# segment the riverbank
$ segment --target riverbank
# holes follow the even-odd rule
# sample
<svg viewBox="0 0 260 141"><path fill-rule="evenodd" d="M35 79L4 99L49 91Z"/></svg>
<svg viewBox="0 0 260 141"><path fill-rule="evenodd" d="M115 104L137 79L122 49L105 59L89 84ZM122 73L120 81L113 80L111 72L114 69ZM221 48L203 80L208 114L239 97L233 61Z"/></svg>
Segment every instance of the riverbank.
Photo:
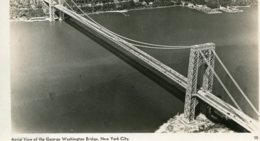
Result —
<svg viewBox="0 0 260 141"><path fill-rule="evenodd" d="M240 9L237 8L239 7L228 7L230 6L224 7L220 6L219 10L220 10L227 13L239 13L244 11Z"/></svg>
<svg viewBox="0 0 260 141"><path fill-rule="evenodd" d="M209 7L205 5L195 5L191 3L189 3L185 6L184 4L184 7L191 8L189 9L194 9L201 12L208 14L219 14L223 12L219 11L217 8L213 8L215 9Z"/></svg>
<svg viewBox="0 0 260 141"><path fill-rule="evenodd" d="M182 1L181 3L172 3L168 5L164 5L150 4L128 8L123 9L119 10L118 9L112 10L98 10L94 12L88 12L88 14L94 14L111 13L121 13L126 16L129 16L126 14L125 13L129 11L145 10L158 9L163 8L180 7L184 7L192 9L208 14L219 14L223 12L230 13L237 13L242 12L244 11L238 8L247 8L251 7L250 5L240 6L239 5L235 6L227 6L225 7L220 5L218 8L212 8L208 6L205 4L203 5L186 2ZM88 8L90 8L89 6Z"/></svg>
<svg viewBox="0 0 260 141"><path fill-rule="evenodd" d="M242 12L244 11L238 8L244 7L243 8L248 7L246 8L250 7L250 5L244 6L230 6L224 7L220 6L219 8L211 8L206 5L200 5L182 1L179 5L175 3L170 5L161 5L151 4L139 6L134 6L119 10L118 9L106 10L97 10L93 12L88 12L89 15L97 14L110 13L120 13L124 15L125 16L130 16L126 13L129 11L146 10L147 10L176 7L184 7L192 9L208 14L221 14L222 12L231 13L235 13ZM16 8L12 8L10 16L11 21L33 22L38 21L44 21L49 20L48 17L48 10L47 6L43 3L40 4L42 5L38 5L38 7L42 7L42 10L38 8L39 9L33 10L35 9L34 7L20 8L22 10L20 10Z"/></svg>
<svg viewBox="0 0 260 141"><path fill-rule="evenodd" d="M220 8L213 8L215 9L210 8L205 5L194 5L191 3L190 3L186 5L173 5L167 6L149 7L145 7L129 9L119 10L101 11L94 12L90 13L87 14L92 15L96 14L113 13L121 13L126 16L130 16L127 14L126 14L127 12L132 11L147 10L160 9L165 8L182 7L193 9L207 14L220 14L222 13L221 10L226 9L223 7L222 6L220 11ZM249 6L234 6L226 8L228 11L223 11L229 13L234 13L243 12L243 10L237 9L242 7L245 8L250 8L251 6L247 5Z"/></svg>
<svg viewBox="0 0 260 141"><path fill-rule="evenodd" d="M49 21L49 17L33 17L29 19L25 18L11 19L10 18L10 22L38 22L45 21Z"/></svg>

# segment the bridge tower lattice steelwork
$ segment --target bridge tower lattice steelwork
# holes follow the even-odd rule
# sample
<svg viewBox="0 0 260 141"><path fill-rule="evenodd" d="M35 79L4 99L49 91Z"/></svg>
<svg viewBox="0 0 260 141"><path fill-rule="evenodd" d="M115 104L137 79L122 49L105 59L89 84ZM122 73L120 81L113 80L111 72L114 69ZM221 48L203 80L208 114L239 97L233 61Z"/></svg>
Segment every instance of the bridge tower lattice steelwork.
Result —
<svg viewBox="0 0 260 141"><path fill-rule="evenodd" d="M186 92L184 110L184 115L185 119L189 122L193 121L195 118L195 112L196 106L198 103L198 101L194 95L197 93L198 81L198 77L200 66L205 65L205 67L202 67L203 74L203 78L202 85L201 89L207 91L212 92L213 84L213 77L214 75L211 69L207 65L201 53L205 56L208 62L210 62L211 67L214 68L214 59L215 57L213 52L211 51L215 50L215 44L213 43L206 43L208 44L196 45L190 49L190 54L189 63L188 74L188 78Z"/></svg>
<svg viewBox="0 0 260 141"><path fill-rule="evenodd" d="M49 0L49 19L50 21L54 21L55 20L54 17L54 4L53 0Z"/></svg>
<svg viewBox="0 0 260 141"><path fill-rule="evenodd" d="M64 20L64 14L61 10L59 13L59 20ZM59 0L59 5L64 6L64 0Z"/></svg>

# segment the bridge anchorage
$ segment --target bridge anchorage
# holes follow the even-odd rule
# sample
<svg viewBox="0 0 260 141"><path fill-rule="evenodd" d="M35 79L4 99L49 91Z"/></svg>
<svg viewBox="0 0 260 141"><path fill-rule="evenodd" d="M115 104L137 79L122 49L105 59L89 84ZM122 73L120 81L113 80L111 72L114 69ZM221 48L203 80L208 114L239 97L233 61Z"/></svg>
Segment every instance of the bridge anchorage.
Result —
<svg viewBox="0 0 260 141"><path fill-rule="evenodd" d="M245 114L224 84L214 69L215 58L218 61L232 81L243 97L259 117L259 113L257 109L240 87L223 63L215 51L215 44L211 43L189 46L182 46L162 45L147 43L128 38L111 31L100 24L93 19L86 13L72 0L59 0L55 5L53 0L43 0L49 5L50 21L54 21L54 10L59 10L60 19L64 19L64 15L68 16L85 26L88 30L99 38L110 43L124 54L140 62L145 67L158 74L163 78L171 81L185 89L186 93L185 97L184 112L185 121L190 123L196 119L195 115L196 107L199 101L199 99L215 109L227 118L232 120L245 129L250 132L255 132L258 128L258 122L252 118ZM176 71L140 49L138 48L159 49L190 49L188 72L187 78ZM213 85L213 78L216 78L236 107L236 108L215 96L212 91ZM78 14L73 8L78 8L76 9L82 13ZM66 1L70 1L71 5Z"/></svg>

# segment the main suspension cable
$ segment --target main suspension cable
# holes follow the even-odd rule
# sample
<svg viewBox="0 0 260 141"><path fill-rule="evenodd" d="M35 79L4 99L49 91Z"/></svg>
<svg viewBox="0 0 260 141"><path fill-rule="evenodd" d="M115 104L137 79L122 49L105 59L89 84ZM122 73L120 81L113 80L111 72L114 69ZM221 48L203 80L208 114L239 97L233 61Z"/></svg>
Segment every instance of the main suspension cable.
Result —
<svg viewBox="0 0 260 141"><path fill-rule="evenodd" d="M244 97L251 107L255 112L256 113L259 115L259 113L256 108L252 103L244 92L233 77L230 73L227 68L221 60L215 51L213 51L213 53L216 57L219 62L226 72L232 81L235 85L242 95Z"/></svg>
<svg viewBox="0 0 260 141"><path fill-rule="evenodd" d="M135 40L118 34L108 29L97 22L81 9L73 0L70 1L82 12L83 16L87 16L91 22L95 23L97 25L91 25L95 26L96 29L101 30L107 34L108 33L109 33L119 38L119 37L126 40L133 42L135 43L130 43L133 45L137 47L147 48L152 49L189 49L193 47L194 46L177 46L165 45L153 44ZM214 50L212 50L217 59L228 75L241 93L245 98L255 112L259 115L258 111L256 109L252 103L248 98L232 76L227 69ZM215 76L228 95L239 110L242 111L242 110L232 96L228 90L225 86L222 81L209 63L202 52L200 50L200 53L203 57L207 64L213 72ZM70 5L64 0L71 10L72 10L76 13ZM92 24L90 23L89 23L88 24ZM112 36L111 38L113 38ZM139 44L136 44L137 43Z"/></svg>
<svg viewBox="0 0 260 141"><path fill-rule="evenodd" d="M68 4L66 0L63 1L68 5L68 6L71 10L75 12L72 7Z"/></svg>
<svg viewBox="0 0 260 141"><path fill-rule="evenodd" d="M193 46L177 46L165 45L153 44L140 41L135 40L118 34L106 28L97 22L86 13L72 0L71 1L81 12L84 16L86 16L93 22L102 28L106 31L114 35L126 40L133 42L132 44L138 47L146 48L157 49L161 49L159 48L155 48L158 47L162 47L162 49L189 49ZM136 44L137 43L139 44Z"/></svg>
<svg viewBox="0 0 260 141"><path fill-rule="evenodd" d="M208 61L205 56L202 52L203 51L199 51L203 58L206 63L213 73L223 88L228 95L232 101L236 106L239 110L243 112L241 108L230 93L226 87L223 83L219 76L218 75Z"/></svg>

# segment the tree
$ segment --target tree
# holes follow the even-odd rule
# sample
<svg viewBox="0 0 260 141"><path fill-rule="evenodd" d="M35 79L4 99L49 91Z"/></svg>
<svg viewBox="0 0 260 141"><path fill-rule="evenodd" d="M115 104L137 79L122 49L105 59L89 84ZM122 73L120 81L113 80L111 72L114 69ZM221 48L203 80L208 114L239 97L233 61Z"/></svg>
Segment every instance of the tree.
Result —
<svg viewBox="0 0 260 141"><path fill-rule="evenodd" d="M231 5L231 2L233 1L229 0L219 0L220 5L223 6L227 6Z"/></svg>
<svg viewBox="0 0 260 141"><path fill-rule="evenodd" d="M194 3L202 5L206 4L205 0L194 0Z"/></svg>
<svg viewBox="0 0 260 141"><path fill-rule="evenodd" d="M211 8L217 8L221 5L219 5L219 0L207 0L205 1L207 6Z"/></svg>

